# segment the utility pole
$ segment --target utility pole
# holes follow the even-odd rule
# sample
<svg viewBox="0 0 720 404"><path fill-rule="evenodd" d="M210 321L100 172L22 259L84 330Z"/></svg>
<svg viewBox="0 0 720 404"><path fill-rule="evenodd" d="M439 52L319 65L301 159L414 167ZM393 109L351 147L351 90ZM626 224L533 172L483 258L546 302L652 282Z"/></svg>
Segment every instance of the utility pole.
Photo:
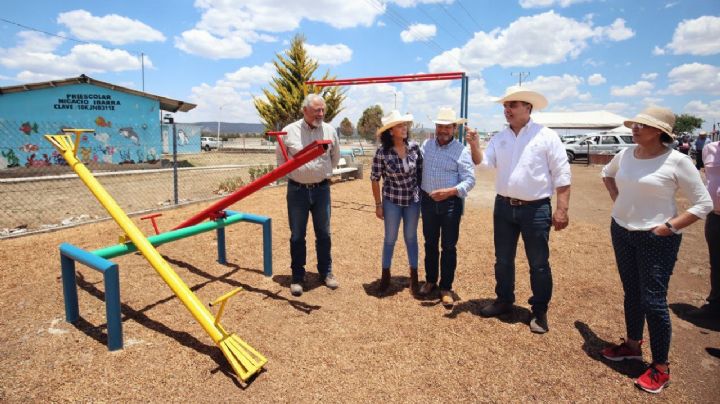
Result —
<svg viewBox="0 0 720 404"><path fill-rule="evenodd" d="M519 82L518 81L518 86L522 86L522 82L524 78L527 78L530 74L530 72L520 72L516 73L512 72L511 74L512 76L516 76L517 74L518 78Z"/></svg>

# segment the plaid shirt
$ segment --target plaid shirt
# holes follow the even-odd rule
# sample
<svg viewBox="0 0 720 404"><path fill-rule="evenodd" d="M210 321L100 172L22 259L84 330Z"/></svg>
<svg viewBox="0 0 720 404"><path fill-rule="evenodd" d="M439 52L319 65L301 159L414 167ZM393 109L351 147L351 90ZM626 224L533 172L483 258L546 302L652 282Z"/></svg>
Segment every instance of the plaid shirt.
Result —
<svg viewBox="0 0 720 404"><path fill-rule="evenodd" d="M373 181L379 181L382 176L383 182L382 192L383 198L401 206L407 206L412 202L419 202L419 179L421 178L423 159L418 143L410 140L407 150L407 163L409 168L408 173L404 171L403 163L394 148L386 149L382 146L378 148L373 159L370 179Z"/></svg>

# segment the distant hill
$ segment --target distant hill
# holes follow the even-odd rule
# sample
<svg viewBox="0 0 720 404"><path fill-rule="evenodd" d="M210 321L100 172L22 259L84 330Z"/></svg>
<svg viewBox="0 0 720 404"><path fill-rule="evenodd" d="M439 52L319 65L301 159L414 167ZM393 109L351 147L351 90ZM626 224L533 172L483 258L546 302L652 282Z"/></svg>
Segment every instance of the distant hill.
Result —
<svg viewBox="0 0 720 404"><path fill-rule="evenodd" d="M242 133L260 133L264 132L264 125L257 123L240 123L220 122L220 130L221 134ZM201 132L217 133L218 125L218 121L210 122L185 122L188 124L198 125L202 127Z"/></svg>

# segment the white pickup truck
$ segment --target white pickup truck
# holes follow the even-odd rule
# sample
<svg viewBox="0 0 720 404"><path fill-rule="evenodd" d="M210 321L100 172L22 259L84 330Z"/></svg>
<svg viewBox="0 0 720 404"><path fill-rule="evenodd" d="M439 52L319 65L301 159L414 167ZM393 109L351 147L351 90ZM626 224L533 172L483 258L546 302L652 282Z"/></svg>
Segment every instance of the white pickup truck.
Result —
<svg viewBox="0 0 720 404"><path fill-rule="evenodd" d="M212 149L218 149L221 145L221 140L220 143L216 137L201 137L201 149L206 151L210 151Z"/></svg>
<svg viewBox="0 0 720 404"><path fill-rule="evenodd" d="M628 134L598 133L594 134L590 134L578 140L570 142L564 144L567 156L569 162L573 162L577 158L581 157L584 158L588 157L588 151L592 154L599 153L606 154L615 154L625 148L635 146L632 139L632 135Z"/></svg>

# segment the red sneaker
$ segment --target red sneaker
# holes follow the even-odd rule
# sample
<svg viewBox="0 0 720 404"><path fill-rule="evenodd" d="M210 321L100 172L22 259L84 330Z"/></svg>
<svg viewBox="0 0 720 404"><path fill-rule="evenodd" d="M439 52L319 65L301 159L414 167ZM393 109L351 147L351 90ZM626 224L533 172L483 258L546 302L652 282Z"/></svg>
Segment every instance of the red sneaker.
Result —
<svg viewBox="0 0 720 404"><path fill-rule="evenodd" d="M649 367L647 371L635 381L636 386L647 392L656 394L662 391L667 386L670 384L670 372L668 367L667 373L660 370L659 371L654 364Z"/></svg>
<svg viewBox="0 0 720 404"><path fill-rule="evenodd" d="M636 350L630 347L624 339L621 339L622 343L618 345L614 345L604 348L601 352L604 358L613 361L620 361L628 359L643 360L641 349ZM642 346L642 341L639 341L640 347Z"/></svg>

